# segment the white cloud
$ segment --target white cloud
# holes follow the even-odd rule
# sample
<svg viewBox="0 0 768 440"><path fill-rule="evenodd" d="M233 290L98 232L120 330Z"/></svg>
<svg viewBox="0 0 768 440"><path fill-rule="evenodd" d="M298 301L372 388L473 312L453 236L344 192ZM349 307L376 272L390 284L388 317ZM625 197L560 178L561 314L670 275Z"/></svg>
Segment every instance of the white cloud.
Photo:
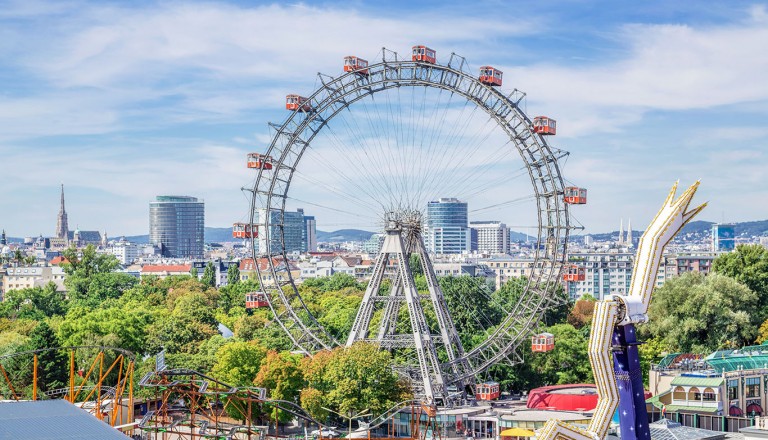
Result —
<svg viewBox="0 0 768 440"><path fill-rule="evenodd" d="M144 232L146 202L160 193L180 193L206 197L209 225L226 225L248 208L238 189L254 177L242 166L245 151L262 151L271 139L263 122L285 116L280 107L287 91L312 91L316 72L339 73L344 55L355 54L374 60L383 45L407 55L412 43L433 45L444 63L452 51L465 53L474 67L488 61L505 71L505 88L517 87L528 92L530 115L545 113L559 120L559 134L552 143L574 151L565 175L579 185L588 186L594 203L579 212L594 225L613 224L606 216L622 216L615 206L625 204L634 219L656 209L656 192L663 195L672 180L702 178L721 187L762 195L768 183L758 164L765 159L758 148L744 148L745 141L765 142L766 129L753 121L702 128L694 137L661 141L647 136L648 115L658 111L681 115L692 110L738 107L749 116L766 111L768 54L760 45L768 39L768 22L765 5L752 7L742 21L708 25L631 24L609 34L616 58L590 57L594 61L572 65L569 57L521 65L521 50L532 51L526 36L558 31L546 20L507 11L487 13L486 17L449 15L445 10L386 15L353 8L272 5L248 7L214 3L163 3L147 6L118 6L93 3L12 2L0 14L2 69L18 73L0 94L0 143L7 182L2 205L25 202L23 197L11 199L8 191L54 187L61 181L110 195L122 202L107 217L94 202L88 217L116 224L109 229ZM510 198L504 186L493 186L477 206L492 204L492 198ZM722 197L723 206L741 213L740 197ZM684 161L677 145L689 147L690 160ZM322 203L328 195L304 189ZM478 163L480 156L464 158L467 166ZM725 161L717 147L733 150ZM446 120L455 125L457 114L451 111ZM490 182L496 175L483 176Z"/></svg>

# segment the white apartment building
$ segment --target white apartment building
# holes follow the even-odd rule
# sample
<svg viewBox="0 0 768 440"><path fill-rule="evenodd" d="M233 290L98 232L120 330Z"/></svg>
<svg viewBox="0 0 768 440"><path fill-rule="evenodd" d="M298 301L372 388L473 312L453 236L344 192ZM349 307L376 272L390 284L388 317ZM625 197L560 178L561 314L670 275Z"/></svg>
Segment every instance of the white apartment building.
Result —
<svg viewBox="0 0 768 440"><path fill-rule="evenodd" d="M480 253L499 254L507 254L509 251L509 228L503 223L495 221L476 221L470 222L471 234L471 250L475 250Z"/></svg>
<svg viewBox="0 0 768 440"><path fill-rule="evenodd" d="M57 291L65 291L64 283L65 275L63 268L56 266L25 266L21 267L9 267L3 277L2 288L2 297L9 291L37 287L42 287L46 285L50 282L54 282L57 286Z"/></svg>
<svg viewBox="0 0 768 440"><path fill-rule="evenodd" d="M485 260L479 260L478 263L486 265L489 269L495 273L495 284L497 290L511 278L530 277L535 273L534 259L525 257L496 257Z"/></svg>
<svg viewBox="0 0 768 440"><path fill-rule="evenodd" d="M570 298L577 299L586 294L593 296L598 300L602 300L611 295L617 294L626 295L629 291L632 271L635 254L624 249L612 249L570 253L568 262L584 268L586 278L582 281L570 281L565 283Z"/></svg>
<svg viewBox="0 0 768 440"><path fill-rule="evenodd" d="M142 253L142 250L139 245L124 241L117 241L105 249L106 253L114 255L119 260L122 265L129 265L136 261Z"/></svg>

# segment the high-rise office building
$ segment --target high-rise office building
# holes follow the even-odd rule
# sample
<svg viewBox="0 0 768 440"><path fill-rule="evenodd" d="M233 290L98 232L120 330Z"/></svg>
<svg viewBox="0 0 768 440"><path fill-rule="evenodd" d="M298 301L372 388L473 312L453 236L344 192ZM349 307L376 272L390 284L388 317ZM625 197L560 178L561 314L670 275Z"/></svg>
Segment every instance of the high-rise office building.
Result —
<svg viewBox="0 0 768 440"><path fill-rule="evenodd" d="M725 252L735 250L735 224L712 224L712 252Z"/></svg>
<svg viewBox="0 0 768 440"><path fill-rule="evenodd" d="M505 254L509 252L509 230L505 224L497 221L477 221L469 223L472 233L471 250L475 250L482 253L499 254Z"/></svg>
<svg viewBox="0 0 768 440"><path fill-rule="evenodd" d="M155 201L150 202L150 225L149 238L151 243L160 247L163 256L174 258L204 258L204 202L194 197L184 196L157 196Z"/></svg>
<svg viewBox="0 0 768 440"><path fill-rule="evenodd" d="M458 254L470 250L471 235L468 226L468 204L455 198L441 198L437 201L428 202L427 210L426 233L425 237L428 250L433 253L440 254Z"/></svg>
<svg viewBox="0 0 768 440"><path fill-rule="evenodd" d="M290 211L284 211L281 219L281 211L275 210L271 211L269 221L269 238L270 244L269 249L267 246L267 234L260 233L256 245L256 251L265 255L268 249L270 254L275 254L281 251L282 247L282 243L280 235L280 229L282 225L284 236L285 253L299 253L304 251L304 242L306 235L305 217L302 208L294 212ZM256 223L262 229L266 219L266 209L260 209L256 211L258 218Z"/></svg>
<svg viewBox="0 0 768 440"><path fill-rule="evenodd" d="M302 252L312 252L317 251L317 242L316 221L314 216L308 216L304 215L304 233L302 239Z"/></svg>

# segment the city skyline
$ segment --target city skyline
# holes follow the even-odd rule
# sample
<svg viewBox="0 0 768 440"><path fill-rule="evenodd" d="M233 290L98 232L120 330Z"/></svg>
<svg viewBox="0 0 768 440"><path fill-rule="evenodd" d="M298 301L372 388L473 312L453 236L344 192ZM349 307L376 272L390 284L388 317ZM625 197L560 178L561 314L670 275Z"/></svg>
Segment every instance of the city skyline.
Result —
<svg viewBox="0 0 768 440"><path fill-rule="evenodd" d="M765 205L753 201L768 200L768 179L762 169L766 160L768 85L759 77L768 65L768 55L757 46L768 38L768 14L762 2L649 3L642 5L551 3L522 2L511 7L485 9L433 2L414 6L396 2L384 10L368 3L279 6L232 3L63 3L58 2L8 2L0 18L7 36L0 68L5 84L0 110L6 123L0 127L0 152L4 160L4 185L0 197L4 211L0 224L13 237L52 235L59 204L58 184L67 186L67 212L70 225L136 236L147 232L146 205L156 194L189 194L206 200L209 226L225 227L243 219L249 204L239 189L254 179L244 165L246 152L263 151L271 136L266 123L285 119L284 94L314 90L317 71L338 75L342 58L352 53L374 60L382 45L406 55L413 44L430 44L444 63L451 51L466 56L473 70L487 62L505 71L505 91L516 87L528 93L526 114L547 114L558 119L558 134L551 143L572 153L562 168L566 180L589 189L589 203L572 211L590 234L614 230L618 217L631 218L640 230L655 213L655 201L674 180L689 181L702 178L700 197L711 202L703 220L747 221L768 218ZM359 225L338 214L300 203L312 210L322 231ZM271 39L287 21L297 26L323 22L312 42L293 36ZM296 194L321 205L327 202L302 185ZM492 219L515 225L501 210L469 220ZM351 42L344 28L368 29Z"/></svg>

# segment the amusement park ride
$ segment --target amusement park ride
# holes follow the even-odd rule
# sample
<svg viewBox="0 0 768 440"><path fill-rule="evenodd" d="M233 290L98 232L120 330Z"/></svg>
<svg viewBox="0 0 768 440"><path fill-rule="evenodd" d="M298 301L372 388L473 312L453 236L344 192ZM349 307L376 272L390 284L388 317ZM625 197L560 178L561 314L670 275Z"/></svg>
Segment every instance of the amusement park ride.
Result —
<svg viewBox="0 0 768 440"><path fill-rule="evenodd" d="M488 339L470 350L463 349L423 241L420 207L399 207L385 211L386 235L357 315L345 345L369 340L391 351L407 348L416 354L411 365L398 365L394 369L411 381L416 396L429 405L451 405L461 402L469 389L478 399L493 399L498 390L492 382L476 384L474 379L499 361L521 362L516 351L547 308L557 304L554 291L558 282L577 282L586 279L583 268L565 263L569 231L575 228L570 219L569 206L587 204L587 189L564 185L558 162L560 150L550 147L546 138L556 134L556 121L544 115L529 119L518 105L525 95L516 89L507 95L499 91L503 73L492 66L482 66L477 77L464 70L466 60L452 53L446 66L438 63L435 50L415 45L409 60L399 59L396 53L383 49L380 62L372 63L354 56L345 57L341 77L318 76L322 85L309 96L287 95L285 108L292 112L282 124L270 124L276 132L265 153L270 166L256 167L257 175L251 191L250 229L261 232L266 243L285 243L282 215L258 218L256 209L284 212L291 179L307 147L342 110L351 110L353 103L381 92L402 87L437 88L462 97L488 114L505 132L527 167L539 211L538 240L534 266L542 269L532 276L516 308L490 333ZM597 381L600 402L588 431L551 420L539 434L539 439L603 438L621 396L622 439L646 438L648 433L634 326L644 321L663 247L702 207L685 212L696 189L697 183L673 202L674 189L641 241L630 294L599 302L590 339L590 357ZM261 258L269 263L258 271L264 297L276 320L300 351L309 354L339 345L339 341L322 327L306 307L285 264L274 264L288 259L285 250L256 252L254 245L254 260ZM419 255L430 295L418 294L408 262L411 255ZM533 351L546 353L555 347L552 335L538 334L531 341ZM410 329L399 334L395 321L402 307L408 311ZM438 331L426 323L423 302L433 308ZM380 292L385 273L391 276L389 292ZM373 315L379 313L382 318L374 325ZM448 360L438 358L439 350Z"/></svg>

